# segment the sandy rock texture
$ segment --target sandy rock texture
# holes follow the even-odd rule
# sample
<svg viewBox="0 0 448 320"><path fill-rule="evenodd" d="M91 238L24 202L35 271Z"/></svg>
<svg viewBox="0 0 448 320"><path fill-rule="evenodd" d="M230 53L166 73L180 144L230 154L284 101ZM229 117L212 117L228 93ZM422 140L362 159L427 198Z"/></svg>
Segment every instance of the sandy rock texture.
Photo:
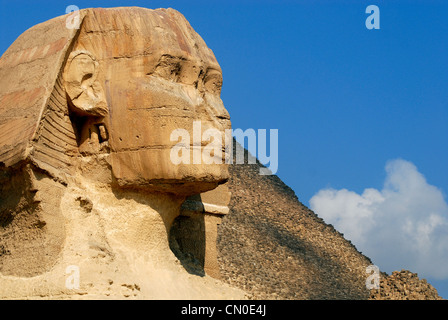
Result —
<svg viewBox="0 0 448 320"><path fill-rule="evenodd" d="M36 210L21 213L14 219L18 225L9 225L2 229L3 235L9 231L16 237L2 244L7 251L1 258L0 298L5 299L110 299L226 299L245 298L244 291L233 289L210 276L199 276L188 273L170 249L167 235L166 224L178 214L179 200L173 200L171 195L157 195L131 191L116 191L105 185L100 185L87 181L79 181L64 188L57 212L52 212L62 222L60 226L64 232L60 242L53 241L45 230L46 226L30 224L24 216L39 216L45 212L43 207ZM73 273L72 265L80 269L79 288L67 288L67 283ZM42 203L55 199L51 196L42 195ZM39 246L33 245L27 249L28 241L39 241ZM51 179L43 178L41 183L54 183ZM48 254L48 261L40 261ZM49 243L53 244L54 248L48 248Z"/></svg>
<svg viewBox="0 0 448 320"><path fill-rule="evenodd" d="M407 270L403 270L399 271L395 271L390 275L384 275L380 280L380 284L379 289L372 289L369 299L374 300L442 300L435 288L424 279L419 279L418 275Z"/></svg>

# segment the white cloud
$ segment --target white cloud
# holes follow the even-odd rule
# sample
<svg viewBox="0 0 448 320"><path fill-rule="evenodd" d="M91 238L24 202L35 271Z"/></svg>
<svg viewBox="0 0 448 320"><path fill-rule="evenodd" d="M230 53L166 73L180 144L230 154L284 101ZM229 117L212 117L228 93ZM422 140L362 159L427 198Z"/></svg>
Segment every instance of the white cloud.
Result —
<svg viewBox="0 0 448 320"><path fill-rule="evenodd" d="M426 179L411 162L399 159L388 162L386 166L387 176L382 190L367 189L361 194L344 189L339 190L329 189L321 190L311 198L310 203L311 209L328 223L332 224L349 239L382 270L389 273L394 270L408 269L422 276L440 279L448 279L448 205L439 189L427 183Z"/></svg>

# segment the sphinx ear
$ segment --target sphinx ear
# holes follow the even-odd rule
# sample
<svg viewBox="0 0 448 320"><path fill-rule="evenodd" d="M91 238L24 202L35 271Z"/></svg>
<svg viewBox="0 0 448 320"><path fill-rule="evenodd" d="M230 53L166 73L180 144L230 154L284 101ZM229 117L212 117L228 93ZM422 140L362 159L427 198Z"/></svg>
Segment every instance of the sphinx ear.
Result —
<svg viewBox="0 0 448 320"><path fill-rule="evenodd" d="M107 104L104 98L103 90L97 80L98 68L98 63L94 57L90 52L84 50L72 52L70 55L64 70L63 76L65 89L69 100L69 108L74 112L82 116L105 116L108 112Z"/></svg>

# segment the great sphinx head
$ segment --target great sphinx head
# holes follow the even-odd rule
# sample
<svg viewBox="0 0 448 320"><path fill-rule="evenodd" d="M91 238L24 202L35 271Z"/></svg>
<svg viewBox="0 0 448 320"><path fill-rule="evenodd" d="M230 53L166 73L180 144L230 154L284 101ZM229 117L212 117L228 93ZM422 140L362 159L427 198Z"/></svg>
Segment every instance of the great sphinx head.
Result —
<svg viewBox="0 0 448 320"><path fill-rule="evenodd" d="M87 248L93 243L112 241L128 248L125 252L138 248L142 252L168 247L168 236L175 220L183 212L216 236L216 217L226 213L230 194L225 190L215 197L209 193L222 188L228 177L225 152L210 152L210 158L220 160L206 163L172 163L172 148L180 142L172 139L173 131L181 129L193 138L195 123L200 123L200 136L210 128L223 134L197 144L192 138L188 143L191 158L194 152L212 144L225 145L225 130L230 128L230 118L220 98L222 73L213 53L180 13L172 9L154 9L134 8L86 9L78 12L79 28L68 28L67 16L61 16L35 26L23 33L0 58L0 275L34 276L71 262L70 253L70 241L78 242L78 235L64 232L66 228L78 228L84 219L102 219L101 226L85 230ZM83 181L93 182L97 191L87 190ZM135 200L129 210L126 206L127 196ZM190 231L184 240L182 231L180 236L189 247ZM198 255L205 256L205 247L201 247ZM204 199L211 199L208 204L200 199L205 191ZM88 193L96 200L83 199ZM102 189L110 193L98 196Z"/></svg>
<svg viewBox="0 0 448 320"><path fill-rule="evenodd" d="M230 118L220 98L222 72L212 52L180 13L171 9L114 8L110 9L86 9L79 12L79 29L67 29L66 17L56 18L28 30L9 48L0 61L1 82L0 91L0 159L8 167L28 159L39 167L62 179L74 174L78 165L90 157L106 155L113 183L120 187L135 187L158 191L189 195L213 189L228 178L227 166L224 162L225 152L211 155L224 160L207 163L174 164L170 158L171 149L179 142L171 140L171 133L177 129L185 129L193 138L193 124L200 120L202 133L211 127L222 132L230 127ZM190 150L203 148L211 140L195 146L191 140ZM89 174L88 170L82 170L83 174Z"/></svg>

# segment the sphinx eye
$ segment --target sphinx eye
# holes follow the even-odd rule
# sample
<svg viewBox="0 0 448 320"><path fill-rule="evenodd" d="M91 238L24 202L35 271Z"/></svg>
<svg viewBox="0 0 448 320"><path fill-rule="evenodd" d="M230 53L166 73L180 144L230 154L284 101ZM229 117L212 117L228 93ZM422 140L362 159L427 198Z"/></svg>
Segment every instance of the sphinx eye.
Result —
<svg viewBox="0 0 448 320"><path fill-rule="evenodd" d="M221 92L223 81L221 73L218 71L213 70L208 72L207 73L205 77L204 82L205 90L208 92L219 95L221 94Z"/></svg>
<svg viewBox="0 0 448 320"><path fill-rule="evenodd" d="M181 70L180 64L162 63L156 67L154 73L165 79L173 81L177 81Z"/></svg>
<svg viewBox="0 0 448 320"><path fill-rule="evenodd" d="M172 81L178 81L181 71L182 67L181 66L181 62L178 58L167 55L163 56L162 56L153 73L165 79Z"/></svg>

